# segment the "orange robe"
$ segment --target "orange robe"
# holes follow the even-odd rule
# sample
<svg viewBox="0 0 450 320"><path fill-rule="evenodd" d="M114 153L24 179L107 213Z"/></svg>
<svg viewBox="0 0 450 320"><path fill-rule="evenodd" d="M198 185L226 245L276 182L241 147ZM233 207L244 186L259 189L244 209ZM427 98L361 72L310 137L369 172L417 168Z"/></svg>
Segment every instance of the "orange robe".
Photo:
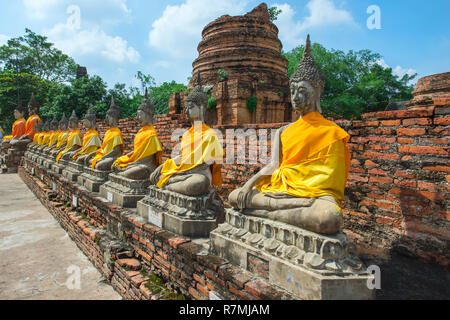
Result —
<svg viewBox="0 0 450 320"><path fill-rule="evenodd" d="M36 132L35 130L35 126L37 123L41 123L41 120L38 115L31 115L27 120L25 126L25 136L26 134L29 138L34 140L34 136Z"/></svg>
<svg viewBox="0 0 450 320"><path fill-rule="evenodd" d="M98 150L94 158L93 158L91 167L95 169L97 162L101 160L104 156L111 152L118 146L122 147L121 148L122 153L123 153L124 147L124 143L120 129L116 127L115 127L108 129L105 135L103 141L102 148Z"/></svg>
<svg viewBox="0 0 450 320"><path fill-rule="evenodd" d="M4 137L4 141L10 140L13 138L18 138L22 137L25 133L25 126L26 122L25 119L21 118L17 120L16 120L13 125L12 128L12 135Z"/></svg>

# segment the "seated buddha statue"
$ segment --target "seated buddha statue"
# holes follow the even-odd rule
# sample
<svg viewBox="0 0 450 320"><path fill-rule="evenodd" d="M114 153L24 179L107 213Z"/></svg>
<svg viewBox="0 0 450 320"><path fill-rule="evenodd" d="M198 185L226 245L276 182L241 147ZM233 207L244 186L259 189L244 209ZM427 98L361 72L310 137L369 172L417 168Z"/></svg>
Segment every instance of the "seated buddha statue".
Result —
<svg viewBox="0 0 450 320"><path fill-rule="evenodd" d="M113 97L112 96L110 107L106 114L106 123L110 127L106 132L103 141L102 147L96 151L94 158L90 162L91 167L95 169L103 171L107 171L111 170L111 167L115 160L123 154L124 147L124 143L120 129L117 127L120 116L120 112L115 105Z"/></svg>
<svg viewBox="0 0 450 320"><path fill-rule="evenodd" d="M39 105L35 99L34 93L32 93L30 100L28 103L28 112L29 116L26 122L25 127L25 132L23 136L19 139L22 142L26 144L34 142L34 138L36 131L35 126L36 128L36 124L41 123L41 118L37 115L39 111Z"/></svg>
<svg viewBox="0 0 450 320"><path fill-rule="evenodd" d="M150 183L156 185L160 188L185 195L194 197L206 194L210 191L211 185L221 186L222 181L221 176L221 164L223 160L223 149L220 140L213 130L205 124L204 120L208 98L200 83L200 77L198 76L197 84L193 91L186 99L186 115L193 126L182 136L181 145L181 155L173 159L169 159L154 171L150 177Z"/></svg>
<svg viewBox="0 0 450 320"><path fill-rule="evenodd" d="M42 124L41 122L37 122L34 129L35 129L35 133L33 138L33 142L28 146L28 150L32 152L34 152L35 148L38 146L39 146L40 137L42 133Z"/></svg>
<svg viewBox="0 0 450 320"><path fill-rule="evenodd" d="M15 107L14 112L15 121L12 126L12 134L8 136L5 136L2 143L2 148L3 148L15 145L17 143L19 143L19 139L25 134L26 120L25 122L24 116L25 110L19 100L19 104Z"/></svg>
<svg viewBox="0 0 450 320"><path fill-rule="evenodd" d="M153 117L155 108L151 103L148 97L148 92L147 90L145 96L137 110L137 120L142 127L137 133L134 140L134 147L133 151L116 159L112 165L111 169L119 174L119 176L134 180L144 180L149 178L149 176L161 162L162 154L162 147L157 135L157 133L153 126Z"/></svg>
<svg viewBox="0 0 450 320"><path fill-rule="evenodd" d="M48 120L44 122L43 127L43 132L42 134L40 146L39 145L38 149L41 153L47 146L48 148L48 143L50 142L50 138L52 133L51 130L51 126L49 121Z"/></svg>
<svg viewBox="0 0 450 320"><path fill-rule="evenodd" d="M45 148L44 146L43 152L47 154L48 153L56 146L57 141L59 134L59 124L56 118L56 114L53 119L50 123L50 129L48 141L48 142Z"/></svg>
<svg viewBox="0 0 450 320"><path fill-rule="evenodd" d="M56 161L57 163L61 158L64 160L71 160L75 153L79 151L81 148L82 143L81 138L80 132L78 128L78 118L74 109L71 116L69 119L69 133L67 139L67 143L65 147L57 156Z"/></svg>
<svg viewBox="0 0 450 320"><path fill-rule="evenodd" d="M310 40L308 35L302 59L297 70L290 79L291 101L294 110L299 115L299 119L295 122L279 129L274 140L271 163L254 176L241 188L233 191L229 196L229 201L233 207L245 214L279 221L311 231L324 234L334 234L339 231L343 220L342 212L340 206L343 200L350 160L350 154L347 145L350 136L334 123L325 119L321 114L320 102L325 83L325 78L312 56Z"/></svg>
<svg viewBox="0 0 450 320"><path fill-rule="evenodd" d="M89 164L89 160L94 157L97 151L102 145L98 132L95 128L96 124L96 116L93 110L93 106L91 105L88 110L83 121L83 124L87 131L83 136L82 147L73 155L72 159L80 164L87 165Z"/></svg>
<svg viewBox="0 0 450 320"><path fill-rule="evenodd" d="M56 145L55 146L50 152L52 156L52 158L56 158L57 155L63 150L64 150L67 144L68 140L69 133L68 128L68 122L66 118L64 112L63 115L60 121L59 122L59 132Z"/></svg>

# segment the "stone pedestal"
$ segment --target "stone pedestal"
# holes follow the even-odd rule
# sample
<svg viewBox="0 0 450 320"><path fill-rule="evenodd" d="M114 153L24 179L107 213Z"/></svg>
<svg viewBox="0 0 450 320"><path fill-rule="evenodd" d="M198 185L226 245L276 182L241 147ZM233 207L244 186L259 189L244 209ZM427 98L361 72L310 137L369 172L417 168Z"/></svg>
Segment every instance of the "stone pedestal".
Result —
<svg viewBox="0 0 450 320"><path fill-rule="evenodd" d="M271 283L287 290L294 295L301 299L315 300L346 299L374 299L375 291L368 288L366 282L374 277L366 272L366 268L358 258L350 253L348 249L348 237L341 232L333 236L322 235L282 223L260 218L243 215L233 209L226 209L226 222L211 232L211 250L216 254L236 265L266 279Z"/></svg>
<svg viewBox="0 0 450 320"><path fill-rule="evenodd" d="M113 171L103 171L91 168L92 167L84 167L83 170L83 174L81 174L78 178L78 183L83 186L91 192L99 192L100 188L101 184L102 185L109 180L109 174Z"/></svg>
<svg viewBox="0 0 450 320"><path fill-rule="evenodd" d="M141 180L136 180L128 179L119 175L111 173L109 176L109 181L104 184L100 186L100 192L101 196L116 205L127 208L136 208L137 202L146 196L148 192L148 188L150 184L149 179Z"/></svg>
<svg viewBox="0 0 450 320"><path fill-rule="evenodd" d="M203 237L209 237L210 232L217 227L217 219L223 216L223 204L213 189L209 194L198 197L192 197L165 190L161 190L156 186L149 186L149 194L143 199L137 203L137 210L139 215L145 220L174 233L184 236L196 238Z"/></svg>
<svg viewBox="0 0 450 320"><path fill-rule="evenodd" d="M73 161L68 161L68 165L63 169L62 174L62 175L70 181L75 183L78 181L78 177L83 173L83 168L84 166Z"/></svg>
<svg viewBox="0 0 450 320"><path fill-rule="evenodd" d="M67 167L68 167L68 161L66 160L60 159L59 162L57 162L55 161L52 165L51 169L55 174L62 175L63 170Z"/></svg>
<svg viewBox="0 0 450 320"><path fill-rule="evenodd" d="M5 155L3 155L2 160L2 172L7 173L17 173L17 169L20 164L21 159L24 155L26 150L26 146L22 146L24 147L10 147Z"/></svg>

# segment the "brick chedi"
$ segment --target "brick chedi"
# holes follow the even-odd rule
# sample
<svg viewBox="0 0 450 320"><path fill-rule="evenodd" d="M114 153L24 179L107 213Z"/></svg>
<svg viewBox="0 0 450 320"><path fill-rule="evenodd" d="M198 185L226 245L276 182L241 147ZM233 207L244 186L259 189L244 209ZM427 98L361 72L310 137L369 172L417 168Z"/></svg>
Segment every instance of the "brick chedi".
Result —
<svg viewBox="0 0 450 320"><path fill-rule="evenodd" d="M412 108L428 106L433 105L448 105L450 101L450 72L444 72L446 73L435 74L428 76L422 78L418 80L416 87L412 94L414 98L407 105L407 107Z"/></svg>
<svg viewBox="0 0 450 320"><path fill-rule="evenodd" d="M195 84L197 72L200 72L202 84L207 88L211 88L210 93L217 103L214 124L222 125L231 124L266 123L278 123L290 120L291 115L287 71L288 62L281 54L282 45L278 37L278 29L270 20L266 4L262 3L250 12L242 16L234 16L224 15L210 23L203 29L201 41L198 46L199 57L193 62L193 77L188 87L192 88ZM180 111L179 104L185 100L175 93L169 104L171 112ZM256 99L256 106L251 112L247 105L253 95ZM219 70L225 70L226 77L220 77Z"/></svg>

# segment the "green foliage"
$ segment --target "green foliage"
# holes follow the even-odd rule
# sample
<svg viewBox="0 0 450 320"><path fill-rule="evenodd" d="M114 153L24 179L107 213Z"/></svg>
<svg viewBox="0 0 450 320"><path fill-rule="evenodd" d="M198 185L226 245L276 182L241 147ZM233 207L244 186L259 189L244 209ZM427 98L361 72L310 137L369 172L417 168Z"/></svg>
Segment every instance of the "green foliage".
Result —
<svg viewBox="0 0 450 320"><path fill-rule="evenodd" d="M219 79L220 81L224 81L228 79L228 73L223 69L219 69L218 71Z"/></svg>
<svg viewBox="0 0 450 320"><path fill-rule="evenodd" d="M335 118L359 119L362 113L385 110L390 101L411 100L414 87L408 84L413 79L417 76L406 75L401 78L392 74L392 68L384 68L377 63L382 57L377 53L366 50L345 52L338 50L328 50L316 42L312 47L312 53L319 67L326 76L326 83L321 103L324 114ZM288 59L288 76L290 77L296 70L303 54L304 46L299 46L288 52L282 54Z"/></svg>
<svg viewBox="0 0 450 320"><path fill-rule="evenodd" d="M282 10L275 6L273 6L268 9L269 13L270 21L273 22L277 20L280 13L281 15L282 11Z"/></svg>
<svg viewBox="0 0 450 320"><path fill-rule="evenodd" d="M212 97L209 97L208 100L207 109L212 110L216 109L217 104L216 100Z"/></svg>
<svg viewBox="0 0 450 320"><path fill-rule="evenodd" d="M247 106L248 110L252 113L255 112L257 104L257 100L255 96L253 94L250 99L247 102Z"/></svg>
<svg viewBox="0 0 450 320"><path fill-rule="evenodd" d="M177 92L185 91L188 88L183 84L176 83L175 81L165 82L158 86L150 87L149 96L151 102L155 107L155 114L163 114L168 113L168 105L169 99L171 94Z"/></svg>
<svg viewBox="0 0 450 320"><path fill-rule="evenodd" d="M175 293L176 292L171 292L164 284L161 278L156 275L157 274L153 274L149 276L149 281L146 282L145 286L150 290L152 294L159 294L162 300L185 300L185 299L184 295Z"/></svg>
<svg viewBox="0 0 450 320"><path fill-rule="evenodd" d="M21 37L9 39L7 44L0 47L0 65L3 65L3 70L13 70L20 73L25 73L32 74L44 80L61 83L71 80L76 76L77 65L74 60L54 47L53 44L47 41L47 37L39 35L25 28L25 35Z"/></svg>

